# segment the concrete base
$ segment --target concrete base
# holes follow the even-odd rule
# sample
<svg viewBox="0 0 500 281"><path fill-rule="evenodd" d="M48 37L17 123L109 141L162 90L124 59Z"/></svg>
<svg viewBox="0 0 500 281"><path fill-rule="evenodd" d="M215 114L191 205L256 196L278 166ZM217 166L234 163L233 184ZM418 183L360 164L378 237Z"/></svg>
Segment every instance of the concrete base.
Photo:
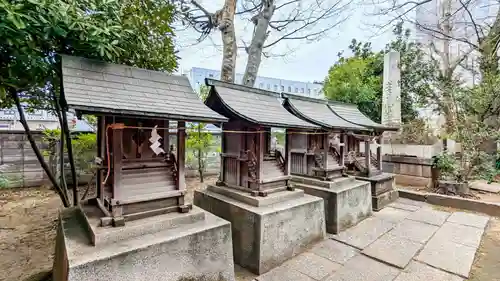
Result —
<svg viewBox="0 0 500 281"><path fill-rule="evenodd" d="M96 219L93 214L76 207L61 211L57 234L53 281L92 281L96 280L119 281L127 280L144 281L166 280L181 281L193 280L228 281L235 281L232 246L230 223L195 207L188 214L172 213L129 222L124 227L95 227ZM93 240L97 246L92 246Z"/></svg>
<svg viewBox="0 0 500 281"><path fill-rule="evenodd" d="M356 179L370 182L371 187L372 205L374 211L379 211L384 208L388 204L394 202L398 197L398 193L395 188L395 175L387 173L383 173L378 175L370 177L365 177L357 176Z"/></svg>
<svg viewBox="0 0 500 281"><path fill-rule="evenodd" d="M194 198L194 204L214 214L231 222L233 241L234 258L236 263L256 274L262 274L280 265L287 260L303 252L312 244L323 239L325 235L325 225L324 204L321 198L304 194L303 190L283 191L270 194L266 197L252 197L242 192L227 188L214 186L209 186L205 191L195 191ZM247 196L259 202L248 201L240 196ZM238 195L230 195L231 192Z"/></svg>
<svg viewBox="0 0 500 281"><path fill-rule="evenodd" d="M332 181L323 181L311 178L295 176L291 179L295 187L302 189L308 194L323 198L325 202L326 229L328 233L336 234L353 226L368 217L372 215L372 203L369 182L359 181L351 177L344 177L336 179Z"/></svg>

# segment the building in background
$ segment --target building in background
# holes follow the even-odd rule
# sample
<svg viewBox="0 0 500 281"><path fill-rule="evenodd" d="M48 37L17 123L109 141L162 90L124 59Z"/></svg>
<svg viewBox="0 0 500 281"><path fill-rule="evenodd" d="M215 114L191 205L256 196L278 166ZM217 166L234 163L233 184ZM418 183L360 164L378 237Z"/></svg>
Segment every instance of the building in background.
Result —
<svg viewBox="0 0 500 281"><path fill-rule="evenodd" d="M36 110L33 112L25 112L25 115L29 128L34 131L41 131L45 129L55 129L59 128L59 123L56 117L46 110ZM2 109L0 112L0 131L25 131L19 119L19 115L16 109ZM67 113L69 125L74 131L85 132L93 132L95 129L83 120L78 120L72 113Z"/></svg>
<svg viewBox="0 0 500 281"><path fill-rule="evenodd" d="M323 98L324 96L322 89L323 87L323 82L304 82L258 76L253 87L276 92L283 92L302 95L315 98ZM203 86L205 78L220 79L220 71L216 70L194 67L186 73L192 86L197 92L202 84ZM237 83L241 83L243 76L242 74L236 74L235 81Z"/></svg>

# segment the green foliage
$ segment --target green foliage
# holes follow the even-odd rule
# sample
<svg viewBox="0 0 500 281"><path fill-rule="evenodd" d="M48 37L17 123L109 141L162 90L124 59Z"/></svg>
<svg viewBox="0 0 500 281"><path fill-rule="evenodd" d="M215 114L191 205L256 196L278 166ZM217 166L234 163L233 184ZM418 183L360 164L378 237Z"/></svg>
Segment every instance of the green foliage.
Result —
<svg viewBox="0 0 500 281"><path fill-rule="evenodd" d="M432 145L439 141L430 128L428 124L424 120L420 118L414 119L402 124L400 130L394 139L390 139L392 143L408 144L427 145Z"/></svg>
<svg viewBox="0 0 500 281"><path fill-rule="evenodd" d="M456 173L458 169L458 164L456 158L450 153L445 151L435 156L433 166L438 169L439 169L442 180L451 177L455 177Z"/></svg>
<svg viewBox="0 0 500 281"><path fill-rule="evenodd" d="M0 172L0 190L1 188L5 188L9 187L9 181L5 175L2 175L4 174Z"/></svg>
<svg viewBox="0 0 500 281"><path fill-rule="evenodd" d="M211 133L206 130L206 124L202 123L189 123L187 130L187 139L186 143L188 150L192 152L192 156L187 156L196 159L198 163L197 166L200 178L203 183L203 173L206 169L207 165L207 157L211 147L214 141Z"/></svg>
<svg viewBox="0 0 500 281"><path fill-rule="evenodd" d="M411 40L409 30L404 30L401 23L394 28L396 39L392 41L380 52L373 52L369 42L363 43L353 39L349 48L353 55L349 57L345 57L339 52L339 60L330 69L324 84L324 92L326 97L331 100L357 104L360 110L373 120L380 122L383 87L383 70L384 54L391 51L399 51L401 58L400 62L401 76L401 103L402 119L404 123L414 119L418 116L415 110L416 102L420 100L420 96L428 95L431 90L428 82L433 80L436 68L436 64L425 60L425 55L420 46Z"/></svg>
<svg viewBox="0 0 500 281"><path fill-rule="evenodd" d="M205 100L208 96L210 89L211 88L205 85L201 85L199 91L199 96L202 101L206 101Z"/></svg>
<svg viewBox="0 0 500 281"><path fill-rule="evenodd" d="M7 98L6 93L8 89L28 93L30 104L34 106L45 106L50 100L47 96L50 90L57 90L60 77L56 54L67 54L126 64L158 70L171 71L176 68L176 58L172 40L173 32L170 26L173 20L173 7L168 1L116 0L103 1L95 0L15 0L11 1L0 1L0 69L0 107L10 107L13 101Z"/></svg>

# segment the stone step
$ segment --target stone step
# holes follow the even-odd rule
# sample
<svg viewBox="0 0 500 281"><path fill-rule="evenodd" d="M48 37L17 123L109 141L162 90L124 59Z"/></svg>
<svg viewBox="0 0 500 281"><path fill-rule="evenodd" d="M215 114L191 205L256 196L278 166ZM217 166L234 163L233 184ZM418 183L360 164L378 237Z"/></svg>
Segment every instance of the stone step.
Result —
<svg viewBox="0 0 500 281"><path fill-rule="evenodd" d="M291 181L294 183L298 183L303 184L317 186L325 188L329 188L340 187L351 184L352 183L356 181L354 177L344 177L336 178L330 181L325 181L318 179L306 177L293 176Z"/></svg>
<svg viewBox="0 0 500 281"><path fill-rule="evenodd" d="M326 188L333 192L339 193L350 189L356 188L360 186L367 185L370 183L362 181L354 180L354 181L340 185L337 185ZM320 187L321 188L325 188L325 187L312 184L294 183L295 187L300 189L307 188L316 188Z"/></svg>

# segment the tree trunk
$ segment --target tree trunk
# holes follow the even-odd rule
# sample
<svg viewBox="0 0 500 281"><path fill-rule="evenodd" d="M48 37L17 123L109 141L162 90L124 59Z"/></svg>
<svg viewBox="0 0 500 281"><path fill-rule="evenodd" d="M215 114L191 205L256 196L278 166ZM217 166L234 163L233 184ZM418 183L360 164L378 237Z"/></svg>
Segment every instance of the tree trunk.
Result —
<svg viewBox="0 0 500 281"><path fill-rule="evenodd" d="M76 169L73 156L71 138L68 123L66 113L66 112L63 108L62 113L62 119L63 123L61 129L61 133L66 139L66 143L71 172L72 177L73 199L73 205L76 206L79 204L78 189Z"/></svg>
<svg viewBox="0 0 500 281"><path fill-rule="evenodd" d="M261 10L258 15L255 16L253 20L256 26L255 26L253 35L251 43L247 50L248 56L246 67L242 83L246 86L253 87L255 83L258 71L260 66L262 55L263 47L268 35L267 29L268 29L270 19L273 15L275 7L273 0L263 1L263 5Z"/></svg>
<svg viewBox="0 0 500 281"><path fill-rule="evenodd" d="M224 6L222 10L216 13L215 17L220 18L219 25L219 29L221 33L223 45L223 54L221 72L221 80L234 83L235 81L235 73L236 63L237 49L235 32L234 25L234 17L236 9L236 0L226 0Z"/></svg>
<svg viewBox="0 0 500 281"><path fill-rule="evenodd" d="M198 149L198 170L199 172L200 182L204 183L204 177L203 172L204 168L202 156L202 152L201 149Z"/></svg>
<svg viewBox="0 0 500 281"><path fill-rule="evenodd" d="M18 96L16 91L10 88L10 94L13 99L14 100L20 117L20 121L24 129L27 136L29 142L41 166L47 175L50 181L56 190L62 202L64 207L69 207L70 203L67 197L67 195L59 185L56 179L52 173L51 173L49 168L43 156L38 148L28 125Z"/></svg>

